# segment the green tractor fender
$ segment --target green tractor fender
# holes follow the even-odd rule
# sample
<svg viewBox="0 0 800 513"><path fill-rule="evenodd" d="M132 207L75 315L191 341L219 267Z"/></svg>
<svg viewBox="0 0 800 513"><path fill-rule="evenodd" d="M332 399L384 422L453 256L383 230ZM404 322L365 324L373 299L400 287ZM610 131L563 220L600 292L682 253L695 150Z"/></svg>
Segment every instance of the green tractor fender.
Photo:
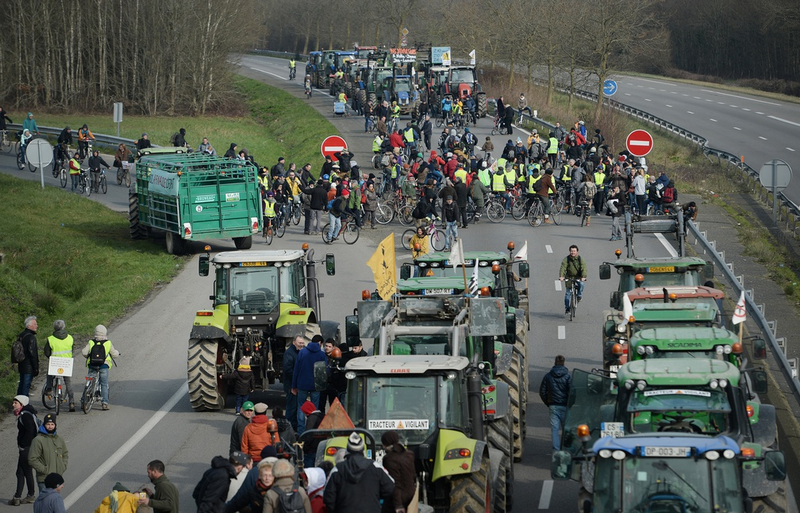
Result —
<svg viewBox="0 0 800 513"><path fill-rule="evenodd" d="M294 305L281 303L280 308L280 314L276 326L276 336L289 339L299 336L305 336L306 332L306 325L316 323L316 318L313 309L309 308L304 308Z"/></svg>
<svg viewBox="0 0 800 513"><path fill-rule="evenodd" d="M755 403L759 406L756 412L750 420L754 438L754 443L760 445L758 446L777 448L777 442L778 438L777 429L777 423L775 406L767 404L761 404ZM754 423L753 418L757 419Z"/></svg>
<svg viewBox="0 0 800 513"><path fill-rule="evenodd" d="M488 449L486 442L470 438L459 431L440 429L439 438L436 445L436 452L433 472L431 476L432 483L443 477L464 475L480 471L482 459Z"/></svg>
<svg viewBox="0 0 800 513"><path fill-rule="evenodd" d="M207 339L211 340L218 339L222 339L227 342L231 340L228 335L229 327L229 315L227 305L221 305L212 310L199 310L196 314L191 333L190 339Z"/></svg>

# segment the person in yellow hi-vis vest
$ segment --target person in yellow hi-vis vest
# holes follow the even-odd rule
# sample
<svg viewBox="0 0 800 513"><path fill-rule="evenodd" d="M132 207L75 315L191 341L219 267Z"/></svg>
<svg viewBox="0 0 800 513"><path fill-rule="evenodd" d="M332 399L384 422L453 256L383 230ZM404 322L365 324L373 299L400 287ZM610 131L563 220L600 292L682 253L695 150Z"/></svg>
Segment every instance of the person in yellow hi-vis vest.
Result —
<svg viewBox="0 0 800 513"><path fill-rule="evenodd" d="M107 337L107 328L102 325L98 325L95 329L94 334L94 338L82 349L81 354L87 358L88 376L98 378L100 383L102 406L102 410L109 410L109 391L108 378L109 370L113 362L112 358L120 355L111 342Z"/></svg>
<svg viewBox="0 0 800 513"><path fill-rule="evenodd" d="M71 180L71 192L76 192L78 188L79 182L79 178L81 171L81 166L77 150L71 159L70 158L69 165L69 172Z"/></svg>
<svg viewBox="0 0 800 513"><path fill-rule="evenodd" d="M43 351L46 357L73 358L74 346L74 340L72 336L67 334L65 320L55 320L53 327L53 334L46 341ZM75 412L74 396L70 376L64 376L64 380L69 401L69 412ZM53 377L48 373L45 390L45 394L52 394L53 382Z"/></svg>

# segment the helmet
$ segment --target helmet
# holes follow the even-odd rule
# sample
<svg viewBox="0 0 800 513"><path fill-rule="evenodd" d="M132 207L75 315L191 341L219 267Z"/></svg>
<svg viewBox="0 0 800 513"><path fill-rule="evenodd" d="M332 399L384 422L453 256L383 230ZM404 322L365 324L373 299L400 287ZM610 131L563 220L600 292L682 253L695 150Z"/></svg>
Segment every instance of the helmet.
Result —
<svg viewBox="0 0 800 513"><path fill-rule="evenodd" d="M329 176L328 174L324 174L322 177L323 180L329 180Z"/></svg>
<svg viewBox="0 0 800 513"><path fill-rule="evenodd" d="M342 353L340 349L338 347L334 347L331 352L330 356L337 359L342 357Z"/></svg>
<svg viewBox="0 0 800 513"><path fill-rule="evenodd" d="M267 422L267 431L272 433L280 431L278 429L278 427L277 422L273 419L269 419Z"/></svg>
<svg viewBox="0 0 800 513"><path fill-rule="evenodd" d="M465 127L464 130L465 133L469 133L470 131L468 127Z"/></svg>

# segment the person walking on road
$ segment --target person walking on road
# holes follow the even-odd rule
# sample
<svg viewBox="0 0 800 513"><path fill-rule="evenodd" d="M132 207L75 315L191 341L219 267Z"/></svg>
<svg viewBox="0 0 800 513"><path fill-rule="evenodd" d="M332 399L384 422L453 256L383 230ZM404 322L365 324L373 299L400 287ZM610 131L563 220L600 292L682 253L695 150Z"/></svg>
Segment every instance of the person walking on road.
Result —
<svg viewBox="0 0 800 513"><path fill-rule="evenodd" d="M236 417L231 430L229 452L239 451L241 448L241 442L244 430L250 423L254 415L254 403L247 401L243 403L241 410L241 415Z"/></svg>
<svg viewBox="0 0 800 513"><path fill-rule="evenodd" d="M387 513L394 513L398 511L406 511L416 492L416 475L414 454L410 451L400 442L398 433L394 430L389 430L382 435L381 440L385 453L382 464L395 483L393 498L384 502L382 512Z"/></svg>
<svg viewBox="0 0 800 513"><path fill-rule="evenodd" d="M228 459L221 456L215 456L211 462L211 468L205 472L193 492L192 496L195 500L198 513L216 513L223 510L229 489L231 480L236 478L241 471L251 462L251 456L240 451L233 451Z"/></svg>
<svg viewBox="0 0 800 513"><path fill-rule="evenodd" d="M88 376L98 378L101 390L102 410L109 410L109 371L113 361L113 357L118 357L120 354L115 348L107 336L107 328L103 325L99 325L95 327L94 337L81 351L82 356L87 357Z"/></svg>
<svg viewBox="0 0 800 513"><path fill-rule="evenodd" d="M44 354L48 357L67 358L72 359L73 357L75 343L73 337L66 332L65 320L55 320L53 327L53 334L47 340L43 349ZM69 412L75 412L74 396L70 376L63 376L69 401ZM46 384L46 394L52 394L53 381L53 377L48 373Z"/></svg>
<svg viewBox="0 0 800 513"><path fill-rule="evenodd" d="M67 469L69 456L66 441L56 433L56 414L47 414L43 420L43 424L39 427L38 434L31 443L28 459L29 464L36 472L40 492L45 488L44 483L46 477L53 473L63 474Z"/></svg>
<svg viewBox="0 0 800 513"><path fill-rule="evenodd" d="M16 470L17 484L14 497L9 501L9 505L16 506L23 504L33 503L36 497L34 486L33 470L29 463L28 459L31 445L38 432L38 425L35 408L29 404L29 397L22 395L18 395L13 399L12 404L13 413L17 418L17 444L19 451L17 466ZM28 495L22 499L22 492L27 483Z"/></svg>
<svg viewBox="0 0 800 513"><path fill-rule="evenodd" d="M552 438L552 445L553 451L558 451L561 447L560 433L565 421L570 388L572 380L568 370L565 366L565 358L562 354L555 357L555 364L542 380L539 392L540 397L544 403L549 409L549 414Z"/></svg>
<svg viewBox="0 0 800 513"><path fill-rule="evenodd" d="M18 363L18 369L20 376L19 384L17 390L17 395L29 396L31 383L34 377L38 376L39 370L38 348L36 334L38 330L37 318L34 316L30 316L25 319L24 323L25 329L20 333L18 337L21 341L24 353L24 359Z"/></svg>
<svg viewBox="0 0 800 513"><path fill-rule="evenodd" d="M314 369L315 363L320 362L325 365L326 359L325 355L320 346L324 338L320 335L314 335L310 343L305 347L298 354L292 379L292 394L296 396L297 404L302 405L308 397L318 409L319 405L320 392L316 390L314 376ZM306 418L304 413L298 410L297 417L297 428L296 432L298 437L305 431Z"/></svg>
<svg viewBox="0 0 800 513"><path fill-rule="evenodd" d="M273 445L272 437L268 429L268 425L269 419L267 415L268 406L264 403L257 403L254 407L255 414L250 424L245 427L242 437L240 449L243 452L249 454L254 462L258 463L261 459L261 452L266 445ZM278 436L276 443L280 440Z"/></svg>
<svg viewBox="0 0 800 513"><path fill-rule="evenodd" d="M154 513L180 513L178 489L171 483L165 474L165 467L163 462L159 460L154 460L147 464L147 473L148 477L155 488L154 491L147 489L145 491L145 496L139 499L139 504L151 507Z"/></svg>
<svg viewBox="0 0 800 513"><path fill-rule="evenodd" d="M380 513L381 509L380 500L392 502L395 483L387 472L376 463L364 456L364 441L358 433L351 433L348 439L345 460L337 464L330 474L328 483L325 489L323 499L329 513L347 513L351 512L368 513Z"/></svg>
<svg viewBox="0 0 800 513"><path fill-rule="evenodd" d="M33 506L34 513L66 513L66 509L63 498L61 494L64 486L64 479L60 473L50 473L45 477L44 486L40 494L36 499Z"/></svg>
<svg viewBox="0 0 800 513"><path fill-rule="evenodd" d="M312 510L309 497L305 489L301 486L296 485L295 472L295 468L293 464L284 459L276 461L272 471L275 480L273 485L264 497L263 513L279 513L285 510L281 497L284 497L283 502L293 504L302 505L303 510L307 513L312 513ZM296 500L290 496L295 493L300 496Z"/></svg>
<svg viewBox="0 0 800 513"><path fill-rule="evenodd" d="M297 411L298 407L297 400L297 395L292 392L292 383L298 354L306 346L306 341L303 336L297 335L291 344L284 353L283 362L283 386L286 399L286 416L295 431L297 430Z"/></svg>

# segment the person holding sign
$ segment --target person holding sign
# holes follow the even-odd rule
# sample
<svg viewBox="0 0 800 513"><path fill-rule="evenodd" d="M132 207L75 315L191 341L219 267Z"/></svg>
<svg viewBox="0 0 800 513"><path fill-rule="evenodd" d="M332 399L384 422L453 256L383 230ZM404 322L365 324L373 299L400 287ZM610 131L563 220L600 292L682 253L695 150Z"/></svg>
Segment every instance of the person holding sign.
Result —
<svg viewBox="0 0 800 513"><path fill-rule="evenodd" d="M72 336L67 334L65 320L55 320L53 327L53 335L49 336L45 344L43 351L48 358L67 358L72 360L74 351L74 340ZM63 378L66 386L67 396L69 400L69 412L75 412L75 408L73 390L71 384L71 375L72 365L69 363L69 372ZM44 393L48 395L53 393L53 375L49 369Z"/></svg>

